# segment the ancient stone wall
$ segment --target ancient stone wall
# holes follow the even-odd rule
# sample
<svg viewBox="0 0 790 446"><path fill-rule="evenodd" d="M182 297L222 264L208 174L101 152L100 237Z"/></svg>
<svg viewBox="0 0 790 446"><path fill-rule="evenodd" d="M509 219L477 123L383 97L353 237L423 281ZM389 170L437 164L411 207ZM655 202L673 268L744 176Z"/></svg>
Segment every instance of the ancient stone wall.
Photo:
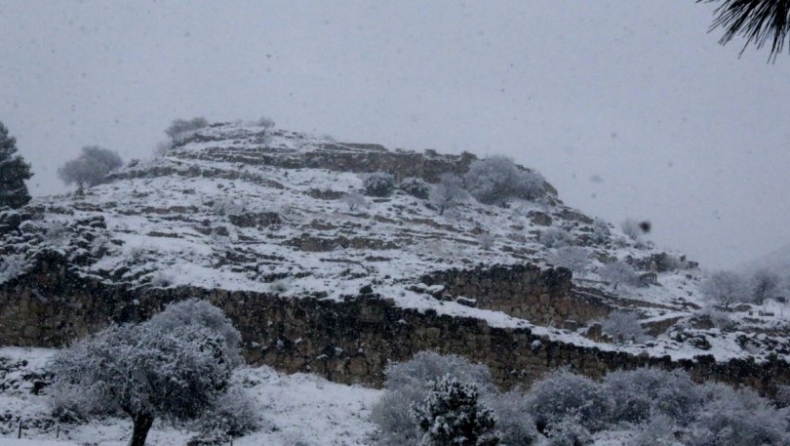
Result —
<svg viewBox="0 0 790 446"><path fill-rule="evenodd" d="M567 367L593 377L600 377L610 370L652 366L687 369L698 380L713 379L750 386L769 392L780 384L790 384L790 368L786 362L775 360L760 364L745 360L716 363L711 356L675 362L667 358L651 358L560 343L534 334L528 329L494 328L479 320L446 316L400 308L384 296L370 294L338 302L314 298L288 299L266 294L190 288L134 290L119 286L107 286L75 276L56 255L52 254L27 275L4 285L0 291L0 345L63 346L71 340L99 330L112 321L119 322L141 320L160 310L168 302L195 296L207 299L225 310L243 335L245 356L252 364L268 364L286 372L310 371L339 382L381 385L388 362L406 360L419 351L428 349L461 355L489 366L495 380L504 387L532 382L554 368Z"/></svg>
<svg viewBox="0 0 790 446"><path fill-rule="evenodd" d="M571 272L564 268L542 270L533 264L474 268L470 270L451 270L433 273L425 276L421 280L428 285L441 285L445 287L443 293L446 298L466 297L476 299L475 303L477 307L504 312L512 316L527 319L538 325L550 326L573 329L578 325L605 318L613 308L602 299L594 296L572 293Z"/></svg>

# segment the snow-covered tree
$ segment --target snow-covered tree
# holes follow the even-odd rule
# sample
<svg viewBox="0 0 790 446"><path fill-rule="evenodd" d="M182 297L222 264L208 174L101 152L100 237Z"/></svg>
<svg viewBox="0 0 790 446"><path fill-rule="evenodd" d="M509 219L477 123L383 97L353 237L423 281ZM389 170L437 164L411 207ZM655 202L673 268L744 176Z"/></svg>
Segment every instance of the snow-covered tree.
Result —
<svg viewBox="0 0 790 446"><path fill-rule="evenodd" d="M720 445L733 446L784 446L790 443L790 436L788 432L788 409L777 409L766 399L760 397L750 389L735 389L720 383L711 383L703 386L704 404L696 413L695 421L690 425L683 439L683 443L689 446L716 446Z"/></svg>
<svg viewBox="0 0 790 446"><path fill-rule="evenodd" d="M778 275L766 269L759 269L751 276L749 285L750 287L751 301L759 305L763 304L766 299L772 297L779 287L780 279Z"/></svg>
<svg viewBox="0 0 790 446"><path fill-rule="evenodd" d="M493 204L500 203L510 198L534 199L543 192L545 185L545 179L537 172L521 169L509 158L501 156L495 156L473 162L463 179L466 188L472 196L482 203L487 204Z"/></svg>
<svg viewBox="0 0 790 446"><path fill-rule="evenodd" d="M414 407L414 414L422 434L420 446L497 446L501 440L499 434L495 429L496 420L493 411L478 401L478 392L475 384L463 383L454 377L446 376L434 383L433 389L422 403Z"/></svg>
<svg viewBox="0 0 790 446"><path fill-rule="evenodd" d="M366 195L376 197L387 197L391 195L395 187L395 180L393 175L385 172L378 171L363 176L363 187Z"/></svg>
<svg viewBox="0 0 790 446"><path fill-rule="evenodd" d="M463 182L460 177L450 173L445 173L440 176L439 181L430 192L429 199L432 205L439 209L439 214L443 215L444 211L454 207L461 203L466 198L467 194L463 187Z"/></svg>
<svg viewBox="0 0 790 446"><path fill-rule="evenodd" d="M655 368L641 368L634 370L609 372L604 378L602 383L605 391L612 399L613 404L611 416L613 420L637 424L649 422L652 418L659 414L670 417L675 424L686 427L702 404L698 385L694 383L686 372L681 370L667 371Z"/></svg>
<svg viewBox="0 0 790 446"><path fill-rule="evenodd" d="M123 162L120 156L114 151L96 146L86 146L79 157L64 164L58 171L59 177L67 184L76 183L80 191L86 186L93 186L101 183L108 173L122 166Z"/></svg>
<svg viewBox="0 0 790 446"><path fill-rule="evenodd" d="M26 163L21 156L17 154L16 139L8 134L8 130L4 124L0 121L0 209L5 207L16 208L23 206L29 202L31 198L25 183L33 175L30 170L30 165Z"/></svg>
<svg viewBox="0 0 790 446"><path fill-rule="evenodd" d="M208 126L208 121L202 117L196 117L190 120L178 119L173 120L169 127L165 131L166 134L174 144L198 130L207 126Z"/></svg>
<svg viewBox="0 0 790 446"><path fill-rule="evenodd" d="M589 255L591 254L585 248L572 246L570 247L563 247L558 249L548 257L549 262L553 264L554 266L566 268L576 273L582 274L588 270L591 264Z"/></svg>
<svg viewBox="0 0 790 446"><path fill-rule="evenodd" d="M143 446L152 423L156 418L181 419L193 419L214 406L220 396L227 391L232 371L241 361L238 352L239 333L219 309L206 303L192 299L181 303L171 305L163 312L140 324L114 325L57 354L50 364L50 372L54 375L53 389L55 394L64 393L80 396L80 403L88 407L78 408L86 414L125 414L133 420L133 431L129 446Z"/></svg>
<svg viewBox="0 0 790 446"><path fill-rule="evenodd" d="M413 407L423 401L432 389L432 384L447 374L464 383L472 383L482 392L487 395L492 395L495 391L488 368L479 364L472 364L464 358L456 355L443 355L430 351L418 352L410 361L388 365L386 370L385 393L372 410L371 419L379 428L379 437L377 443L383 446L394 446L404 444L414 444L418 443L416 424L412 411Z"/></svg>
<svg viewBox="0 0 790 446"><path fill-rule="evenodd" d="M736 302L744 302L749 300L749 293L748 284L741 275L730 271L720 271L711 275L702 285L701 290L706 297L724 306L725 311L732 304Z"/></svg>
<svg viewBox="0 0 790 446"><path fill-rule="evenodd" d="M571 421L592 432L602 429L606 425L612 403L608 395L604 392L599 384L586 377L577 375L565 370L560 370L534 383L526 396L526 406L529 413L534 419L540 432L545 433L558 429L566 421Z"/></svg>
<svg viewBox="0 0 790 446"><path fill-rule="evenodd" d="M616 261L605 264L598 272L601 278L613 285L614 290L621 284L634 285L638 283L638 275L632 266L623 261Z"/></svg>
<svg viewBox="0 0 790 446"><path fill-rule="evenodd" d="M646 335L635 314L621 311L614 311L607 317L601 323L603 333L609 335L615 342L620 344L637 343L644 341Z"/></svg>

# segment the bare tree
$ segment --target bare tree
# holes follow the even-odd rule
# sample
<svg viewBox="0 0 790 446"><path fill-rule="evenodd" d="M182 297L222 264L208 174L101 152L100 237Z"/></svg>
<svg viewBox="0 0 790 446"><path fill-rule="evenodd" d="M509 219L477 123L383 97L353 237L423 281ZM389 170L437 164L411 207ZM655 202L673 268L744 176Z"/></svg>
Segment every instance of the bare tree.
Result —
<svg viewBox="0 0 790 446"><path fill-rule="evenodd" d="M430 194L429 201L439 209L439 214L442 216L445 210L456 206L462 202L466 197L468 193L464 190L462 180L456 175L449 173L445 173L440 176L439 183L435 185Z"/></svg>
<svg viewBox="0 0 790 446"><path fill-rule="evenodd" d="M736 302L743 302L748 300L748 286L745 280L738 274L728 271L722 271L712 274L702 285L702 291L705 296L724 306L725 311L732 304Z"/></svg>

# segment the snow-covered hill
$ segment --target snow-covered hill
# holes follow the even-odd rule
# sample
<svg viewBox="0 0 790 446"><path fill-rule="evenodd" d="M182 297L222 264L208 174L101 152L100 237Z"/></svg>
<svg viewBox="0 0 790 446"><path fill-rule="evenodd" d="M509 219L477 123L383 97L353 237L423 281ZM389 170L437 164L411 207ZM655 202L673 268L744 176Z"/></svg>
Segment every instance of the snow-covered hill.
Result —
<svg viewBox="0 0 790 446"><path fill-rule="evenodd" d="M770 300L762 306L743 306L733 313L711 312L699 289L706 274L681 255L659 251L649 242L625 235L620 229L587 216L564 204L548 184L543 195L533 200L511 199L504 205L484 205L471 198L441 214L427 201L397 190L390 197L349 199L362 189L363 175L378 170L390 171L398 180L413 175L434 183L443 171L462 174L475 157L387 150L375 145L337 143L327 138L254 126L218 124L199 130L156 159L132 161L109 177L107 182L77 194L38 198L15 217L24 221L14 230L6 229L0 240L0 283L8 283L28 271L42 252L56 252L67 258L78 275L105 284L125 284L132 288L185 286L212 289L265 292L293 298L316 296L339 301L368 287L399 306L485 320L494 327L531 327L534 332L562 342L680 359L710 353L720 360L775 355L781 359L790 352L786 334L789 318L783 305ZM555 265L573 268L574 296L592 296L611 309L634 311L655 336L637 344L604 342L589 333L593 320L558 326L551 320L533 320L474 306L477 295L442 295L442 284L424 285L425 276L435 272L530 263L545 268Z"/></svg>

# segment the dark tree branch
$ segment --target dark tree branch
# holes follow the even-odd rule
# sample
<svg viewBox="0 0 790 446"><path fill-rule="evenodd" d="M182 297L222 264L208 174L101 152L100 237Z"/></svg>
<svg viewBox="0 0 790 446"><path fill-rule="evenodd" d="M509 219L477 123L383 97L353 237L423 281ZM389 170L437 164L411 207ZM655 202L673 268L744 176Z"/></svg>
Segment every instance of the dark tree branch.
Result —
<svg viewBox="0 0 790 446"><path fill-rule="evenodd" d="M720 27L725 29L724 34L718 42L723 45L729 43L735 36L740 36L746 39L741 55L751 43L760 49L767 43L771 43L769 61L773 62L782 51L790 31L790 0L697 0L697 2L712 3L718 4L714 11L714 19L709 31Z"/></svg>

